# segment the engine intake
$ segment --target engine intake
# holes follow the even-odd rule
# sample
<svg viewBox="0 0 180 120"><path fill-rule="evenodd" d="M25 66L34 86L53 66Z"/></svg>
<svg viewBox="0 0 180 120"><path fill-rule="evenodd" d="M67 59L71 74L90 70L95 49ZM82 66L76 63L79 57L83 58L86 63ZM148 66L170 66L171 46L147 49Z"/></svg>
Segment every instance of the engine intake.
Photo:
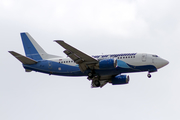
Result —
<svg viewBox="0 0 180 120"><path fill-rule="evenodd" d="M113 78L112 79L112 85L117 85L124 84L128 84L129 82L129 75L118 75Z"/></svg>
<svg viewBox="0 0 180 120"><path fill-rule="evenodd" d="M111 69L116 68L117 64L117 60L115 59L103 59L105 60L100 60L98 64L99 68L102 69Z"/></svg>

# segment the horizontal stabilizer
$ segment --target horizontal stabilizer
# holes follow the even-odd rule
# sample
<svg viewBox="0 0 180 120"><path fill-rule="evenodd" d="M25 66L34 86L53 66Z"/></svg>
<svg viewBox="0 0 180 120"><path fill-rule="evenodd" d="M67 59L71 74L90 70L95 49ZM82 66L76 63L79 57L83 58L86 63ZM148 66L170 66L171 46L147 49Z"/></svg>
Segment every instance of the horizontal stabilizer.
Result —
<svg viewBox="0 0 180 120"><path fill-rule="evenodd" d="M9 53L10 53L15 57L21 62L24 64L36 64L38 62L30 58L24 56L20 54L13 51L9 51Z"/></svg>

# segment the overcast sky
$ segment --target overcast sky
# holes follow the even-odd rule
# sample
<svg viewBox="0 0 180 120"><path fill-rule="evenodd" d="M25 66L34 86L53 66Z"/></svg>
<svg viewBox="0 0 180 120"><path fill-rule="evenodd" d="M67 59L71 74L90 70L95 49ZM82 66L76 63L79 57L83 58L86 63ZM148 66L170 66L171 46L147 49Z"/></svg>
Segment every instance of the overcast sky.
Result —
<svg viewBox="0 0 180 120"><path fill-rule="evenodd" d="M0 0L0 39L1 67L0 71L1 75L0 80L0 119L3 120L77 120L167 120L180 120L180 79L179 75L180 59L180 2L176 0L92 0L88 1L80 0L17 0ZM119 85L115 86L108 84L102 88L90 89L91 82L84 77L66 77L49 75L35 72L26 73L20 62L7 52L13 50L21 54L25 54L20 37L20 32L28 32L48 53L66 57L66 55L62 52L64 49L52 40L63 40L82 51L90 55L139 52L156 54L170 62L168 65L152 74L152 79L147 78L147 73L130 73L130 83L126 85Z"/></svg>

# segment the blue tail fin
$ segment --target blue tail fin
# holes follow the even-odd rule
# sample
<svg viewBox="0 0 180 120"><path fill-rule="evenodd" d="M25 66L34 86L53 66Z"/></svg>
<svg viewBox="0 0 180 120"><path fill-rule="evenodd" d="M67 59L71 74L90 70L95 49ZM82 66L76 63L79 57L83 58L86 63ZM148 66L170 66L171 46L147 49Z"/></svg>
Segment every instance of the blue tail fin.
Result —
<svg viewBox="0 0 180 120"><path fill-rule="evenodd" d="M42 56L47 56L47 54L38 44L28 33L21 33L21 36L25 52L26 56L35 60L41 60L45 57Z"/></svg>

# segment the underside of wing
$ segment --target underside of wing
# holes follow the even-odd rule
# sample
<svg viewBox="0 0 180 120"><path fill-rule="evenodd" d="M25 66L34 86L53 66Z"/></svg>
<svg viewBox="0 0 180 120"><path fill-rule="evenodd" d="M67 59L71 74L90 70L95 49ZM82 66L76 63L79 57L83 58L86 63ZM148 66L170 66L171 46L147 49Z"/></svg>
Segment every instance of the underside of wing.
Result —
<svg viewBox="0 0 180 120"><path fill-rule="evenodd" d="M101 88L108 83L112 83L111 82L113 76L111 75L105 75L101 76L96 76L92 78L91 88L92 86L92 88L96 88L97 87L96 82L99 81L99 87L101 87Z"/></svg>

